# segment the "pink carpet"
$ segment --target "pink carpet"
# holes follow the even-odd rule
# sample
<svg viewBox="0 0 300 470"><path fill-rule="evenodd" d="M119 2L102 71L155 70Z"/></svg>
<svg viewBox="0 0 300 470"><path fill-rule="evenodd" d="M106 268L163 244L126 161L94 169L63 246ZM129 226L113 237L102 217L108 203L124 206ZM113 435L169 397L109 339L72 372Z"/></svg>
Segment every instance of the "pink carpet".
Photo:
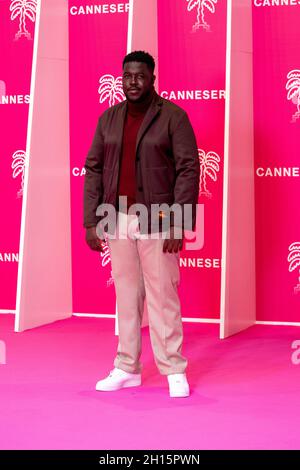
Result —
<svg viewBox="0 0 300 470"><path fill-rule="evenodd" d="M294 365L291 360L291 343L300 338L300 329L296 327L256 326L238 335L222 341L218 339L218 325L196 324L184 324L185 334L184 352L189 359L188 372L192 393L189 398L169 399L166 378L159 375L152 357L148 329L143 330L143 356L144 370L142 387L114 392L95 392L95 382L110 372L117 344L113 319L75 318L21 333L13 333L13 315L0 315L0 339L6 341L7 363L0 366L0 449L275 449L300 449L300 365Z"/></svg>

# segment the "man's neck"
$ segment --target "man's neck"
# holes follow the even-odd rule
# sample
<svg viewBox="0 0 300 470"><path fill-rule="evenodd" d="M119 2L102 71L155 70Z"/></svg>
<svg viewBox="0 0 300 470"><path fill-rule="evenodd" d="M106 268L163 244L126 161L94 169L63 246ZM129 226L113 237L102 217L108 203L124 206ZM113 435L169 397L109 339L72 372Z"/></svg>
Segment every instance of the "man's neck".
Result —
<svg viewBox="0 0 300 470"><path fill-rule="evenodd" d="M154 95L155 90L153 89L151 92L143 101L134 103L127 100L128 112L131 115L135 115L144 114L147 110L150 105Z"/></svg>

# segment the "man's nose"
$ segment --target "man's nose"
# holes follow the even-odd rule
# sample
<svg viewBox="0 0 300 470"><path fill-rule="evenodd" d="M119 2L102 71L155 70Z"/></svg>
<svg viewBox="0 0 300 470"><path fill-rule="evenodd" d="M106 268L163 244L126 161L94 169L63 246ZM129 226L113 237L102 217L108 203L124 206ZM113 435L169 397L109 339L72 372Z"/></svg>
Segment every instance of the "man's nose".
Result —
<svg viewBox="0 0 300 470"><path fill-rule="evenodd" d="M131 85L135 85L136 83L136 77L134 76L132 76L130 82Z"/></svg>

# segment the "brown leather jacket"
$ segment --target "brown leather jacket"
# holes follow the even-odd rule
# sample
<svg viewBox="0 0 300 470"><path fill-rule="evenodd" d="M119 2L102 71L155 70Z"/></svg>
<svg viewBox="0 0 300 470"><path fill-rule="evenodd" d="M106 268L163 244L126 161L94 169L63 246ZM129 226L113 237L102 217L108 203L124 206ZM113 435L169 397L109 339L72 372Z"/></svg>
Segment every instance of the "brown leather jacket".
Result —
<svg viewBox="0 0 300 470"><path fill-rule="evenodd" d="M196 210L196 205L198 201L200 171L198 153L195 135L187 114L184 110L170 101L162 98L155 91L153 98L138 133L136 147L136 202L144 204L150 212L151 204L158 204L167 203L170 207L173 203L184 204L192 204L193 211L192 222L192 230L195 230ZM103 203L109 203L117 207L119 170L123 129L127 106L126 100L109 108L99 118L93 141L84 166L86 170L84 185L84 228L95 226L102 217L96 216L96 208Z"/></svg>

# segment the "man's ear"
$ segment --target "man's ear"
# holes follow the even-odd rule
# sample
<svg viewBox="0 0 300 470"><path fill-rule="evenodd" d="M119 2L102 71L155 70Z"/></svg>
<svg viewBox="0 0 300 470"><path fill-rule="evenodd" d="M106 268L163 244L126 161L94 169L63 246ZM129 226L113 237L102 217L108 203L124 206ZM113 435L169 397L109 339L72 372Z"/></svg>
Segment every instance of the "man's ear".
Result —
<svg viewBox="0 0 300 470"><path fill-rule="evenodd" d="M154 84L156 77L154 74L152 77L152 83Z"/></svg>

